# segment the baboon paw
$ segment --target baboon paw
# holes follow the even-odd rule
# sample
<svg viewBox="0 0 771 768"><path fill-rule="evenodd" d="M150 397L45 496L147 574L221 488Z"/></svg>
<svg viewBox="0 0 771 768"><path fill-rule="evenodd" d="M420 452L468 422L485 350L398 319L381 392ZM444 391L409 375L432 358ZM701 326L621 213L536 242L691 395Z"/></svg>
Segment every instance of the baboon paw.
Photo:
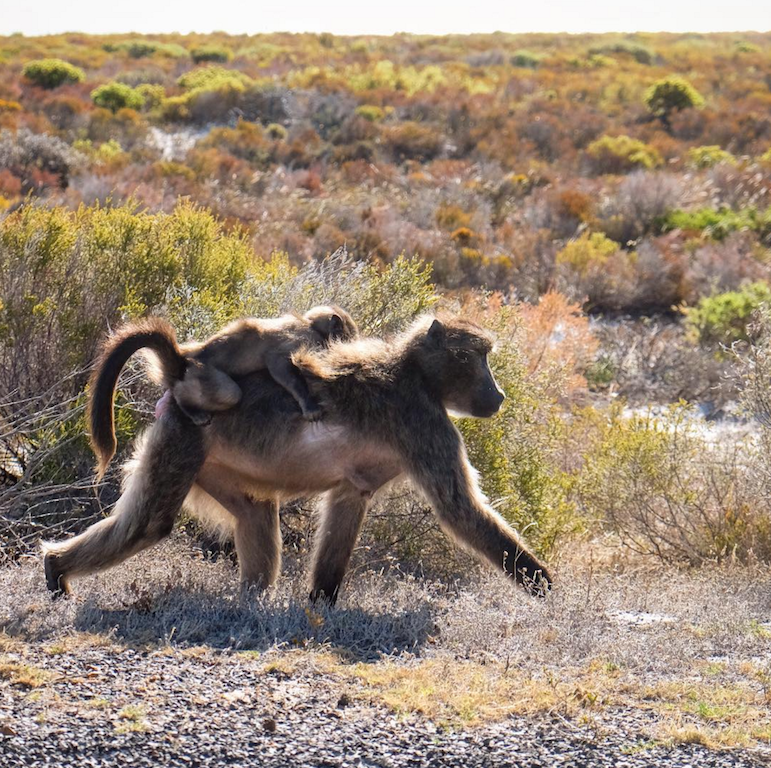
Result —
<svg viewBox="0 0 771 768"><path fill-rule="evenodd" d="M325 603L332 607L334 606L337 600L338 592L338 588L332 591L331 596L325 589L315 589L310 592L309 599L312 603Z"/></svg>
<svg viewBox="0 0 771 768"><path fill-rule="evenodd" d="M53 555L49 554L44 557L44 567L47 587L52 595L52 599L55 600L67 595L69 592L68 586L63 574L59 572L55 565Z"/></svg>
<svg viewBox="0 0 771 768"><path fill-rule="evenodd" d="M549 574L542 570L538 570L533 573L522 573L521 584L530 596L543 599L547 597L552 587L552 580Z"/></svg>

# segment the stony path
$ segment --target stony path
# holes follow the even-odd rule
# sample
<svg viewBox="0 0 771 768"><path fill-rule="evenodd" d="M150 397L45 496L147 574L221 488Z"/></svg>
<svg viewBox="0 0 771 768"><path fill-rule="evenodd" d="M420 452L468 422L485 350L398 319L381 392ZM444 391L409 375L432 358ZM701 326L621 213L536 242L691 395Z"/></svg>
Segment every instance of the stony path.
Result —
<svg viewBox="0 0 771 768"><path fill-rule="evenodd" d="M626 719L618 712L603 723L602 733L561 720L510 718L494 725L466 730L443 729L416 714L403 718L353 695L349 682L313 668L312 663L289 672L272 669L259 654L201 651L141 651L96 645L73 650L27 646L23 654L5 653L5 659L18 671L0 682L0 767L23 766L92 767L103 766L313 766L317 768L487 767L550 768L554 766L710 768L714 766L755 767L769 764L760 753L711 751L693 744L669 749L650 746L637 714ZM25 673L34 678L20 683Z"/></svg>

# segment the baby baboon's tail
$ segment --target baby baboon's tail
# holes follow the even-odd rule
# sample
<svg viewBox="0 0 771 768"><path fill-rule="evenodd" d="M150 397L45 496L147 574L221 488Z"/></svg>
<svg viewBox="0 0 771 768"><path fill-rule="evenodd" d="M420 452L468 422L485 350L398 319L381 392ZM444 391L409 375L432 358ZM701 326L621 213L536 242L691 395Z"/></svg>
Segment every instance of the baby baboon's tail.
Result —
<svg viewBox="0 0 771 768"><path fill-rule="evenodd" d="M166 321L160 318L151 317L121 327L105 341L90 380L88 407L88 420L92 447L97 457L97 476L102 477L117 448L114 420L113 402L119 374L131 356L140 349L146 348L154 352L157 359L160 383L168 387L175 381L183 378L187 363L179 348L173 327Z"/></svg>

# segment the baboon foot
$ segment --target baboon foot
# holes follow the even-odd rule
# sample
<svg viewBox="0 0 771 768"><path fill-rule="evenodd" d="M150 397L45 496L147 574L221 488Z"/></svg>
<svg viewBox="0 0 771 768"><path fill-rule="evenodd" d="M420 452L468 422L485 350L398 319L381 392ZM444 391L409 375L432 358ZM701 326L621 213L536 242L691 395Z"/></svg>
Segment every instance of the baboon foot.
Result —
<svg viewBox="0 0 771 768"><path fill-rule="evenodd" d="M339 592L339 587L336 587L329 591L322 588L313 589L310 593L309 598L312 603L325 603L331 607L332 607L336 604Z"/></svg>
<svg viewBox="0 0 771 768"><path fill-rule="evenodd" d="M206 426L210 424L212 419L211 413L195 408L183 405L178 403L180 409L183 413L191 422L197 426Z"/></svg>
<svg viewBox="0 0 771 768"><path fill-rule="evenodd" d="M527 593L531 596L543 599L548 595L551 590L553 582L552 577L546 569L539 569L535 571L528 571L522 568L518 580Z"/></svg>
<svg viewBox="0 0 771 768"><path fill-rule="evenodd" d="M69 584L64 575L57 567L54 554L49 553L44 556L44 568L47 586L52 595L52 599L56 600L70 593L70 589Z"/></svg>

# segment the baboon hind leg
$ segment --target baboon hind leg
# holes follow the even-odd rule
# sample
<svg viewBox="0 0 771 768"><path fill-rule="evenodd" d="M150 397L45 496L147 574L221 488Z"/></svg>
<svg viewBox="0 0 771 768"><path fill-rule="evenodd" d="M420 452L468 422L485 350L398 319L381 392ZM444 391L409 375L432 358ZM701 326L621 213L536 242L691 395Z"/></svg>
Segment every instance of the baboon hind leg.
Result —
<svg viewBox="0 0 771 768"><path fill-rule="evenodd" d="M137 465L111 515L70 540L54 543L42 543L47 586L56 597L69 591L69 578L96 572L117 564L168 536L183 502L205 458L202 432L174 408L154 424L145 435L137 452Z"/></svg>
<svg viewBox="0 0 771 768"><path fill-rule="evenodd" d="M239 566L241 586L245 588L255 587L266 588L274 584L280 574L282 540L280 528L279 505L277 500L256 500L241 491L225 490L216 477L216 473L204 468L197 478L197 484L236 519L234 537Z"/></svg>
<svg viewBox="0 0 771 768"><path fill-rule="evenodd" d="M369 495L362 492L350 483L345 481L326 493L322 502L319 524L315 537L312 571L312 590L309 598L314 601L323 599L332 604L336 602L339 590L360 532L369 502Z"/></svg>
<svg viewBox="0 0 771 768"><path fill-rule="evenodd" d="M249 513L239 518L235 528L235 544L239 563L241 588L256 587L262 589L273 585L280 574L282 540L280 531L279 506L276 501L258 501L246 499L245 504L249 506Z"/></svg>

